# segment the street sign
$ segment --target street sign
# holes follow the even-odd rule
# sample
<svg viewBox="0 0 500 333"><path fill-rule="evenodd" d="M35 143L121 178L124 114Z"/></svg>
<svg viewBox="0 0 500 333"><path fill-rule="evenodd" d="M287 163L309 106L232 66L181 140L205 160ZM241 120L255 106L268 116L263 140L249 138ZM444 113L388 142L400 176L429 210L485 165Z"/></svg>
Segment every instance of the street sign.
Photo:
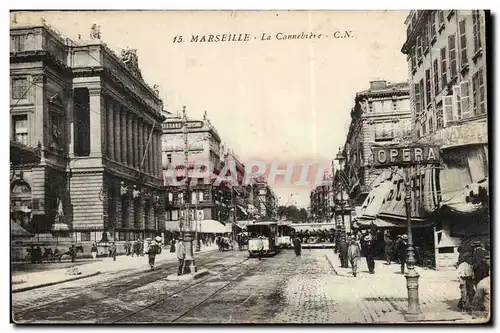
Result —
<svg viewBox="0 0 500 333"><path fill-rule="evenodd" d="M403 165L430 164L440 164L440 150L438 146L426 145L421 145L417 146L406 146L384 147L372 147L374 167L383 167Z"/></svg>

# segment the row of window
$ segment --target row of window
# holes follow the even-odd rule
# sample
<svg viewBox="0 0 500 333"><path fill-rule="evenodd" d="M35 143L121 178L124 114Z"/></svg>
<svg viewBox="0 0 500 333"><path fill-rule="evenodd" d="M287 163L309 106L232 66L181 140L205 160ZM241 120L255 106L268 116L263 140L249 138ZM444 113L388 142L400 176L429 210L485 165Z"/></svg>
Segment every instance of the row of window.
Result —
<svg viewBox="0 0 500 333"><path fill-rule="evenodd" d="M439 26L439 32L440 34L445 23L443 11L435 11L430 17L429 21L424 24L421 32L416 38L416 45L411 50L411 66L413 74L422 62L423 57L430 49L429 43L432 44L437 40L436 21ZM456 46L456 33L448 36L449 55L450 67L450 74L452 78L456 76L457 72L457 48L460 53L460 68L466 66L468 62L467 37L466 28L466 16L460 20L458 32L459 42ZM478 10L474 10L472 13L474 48L473 53L476 54L481 48L481 28L480 15ZM446 61L446 50L443 52L444 47L441 51L441 57L442 61Z"/></svg>
<svg viewBox="0 0 500 333"><path fill-rule="evenodd" d="M176 221L185 218L186 214L185 210L173 210L171 211L167 211L167 220ZM204 210L196 210L196 220L203 220L205 219ZM195 220L195 212L194 210L190 210L189 214L189 218L191 221Z"/></svg>
<svg viewBox="0 0 500 333"><path fill-rule="evenodd" d="M442 128L447 127L449 122L468 118L477 115L485 114L486 110L484 73L482 67L472 75L472 90L469 81L464 81L453 87L451 95L443 96L442 102L436 105L436 112L434 117L431 111L424 114L420 119L420 126L417 131L418 136L424 136ZM434 125L434 119L435 117L435 128Z"/></svg>

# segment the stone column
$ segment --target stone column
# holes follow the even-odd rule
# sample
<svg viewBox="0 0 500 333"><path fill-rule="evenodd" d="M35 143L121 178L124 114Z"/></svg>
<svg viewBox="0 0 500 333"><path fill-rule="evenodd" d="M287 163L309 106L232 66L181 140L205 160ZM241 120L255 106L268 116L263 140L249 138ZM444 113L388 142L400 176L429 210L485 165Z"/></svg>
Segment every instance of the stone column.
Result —
<svg viewBox="0 0 500 333"><path fill-rule="evenodd" d="M120 164L121 160L121 121L119 105L113 101L111 104L113 109L114 117L115 120L114 125L114 138L115 142L114 143L115 151L114 155L115 157L115 161L119 162Z"/></svg>
<svg viewBox="0 0 500 333"><path fill-rule="evenodd" d="M153 174L152 161L152 141L150 136L151 134L151 129L152 129L151 125L148 124L147 127L147 134L146 138L149 143L148 146L148 172L149 174Z"/></svg>
<svg viewBox="0 0 500 333"><path fill-rule="evenodd" d="M121 122L121 137L122 147L121 145L122 151L122 164L127 165L127 157L128 153L127 146L127 136L126 115L126 109L122 106L120 106Z"/></svg>
<svg viewBox="0 0 500 333"><path fill-rule="evenodd" d="M153 168L153 174L156 178L158 176L157 163L157 148L156 133L156 129L153 129L152 138L151 137L152 143L152 150Z"/></svg>
<svg viewBox="0 0 500 333"><path fill-rule="evenodd" d="M141 165L144 152L143 132L143 122L141 118L139 118L138 121L137 125L138 131L137 130L138 140L139 154L138 158L139 166L139 170L144 171L144 166L142 163Z"/></svg>
<svg viewBox="0 0 500 333"><path fill-rule="evenodd" d="M144 123L143 126L143 131L144 151L145 155L144 162L144 167L145 173L149 174L150 173L149 166L149 154L148 135L148 127L147 123Z"/></svg>
<svg viewBox="0 0 500 333"><path fill-rule="evenodd" d="M108 157L110 160L114 160L114 119L113 104L113 100L110 98L108 98L106 103L107 119L107 133L106 133L108 140L108 144L107 151Z"/></svg>
<svg viewBox="0 0 500 333"><path fill-rule="evenodd" d="M89 95L90 129L90 155L95 156L102 156L102 139L101 135L102 127L101 98L101 87L89 87Z"/></svg>
<svg viewBox="0 0 500 333"><path fill-rule="evenodd" d="M133 154L134 154L132 138L133 137L132 128L132 122L131 124L132 119L132 115L129 110L129 112L127 112L127 133L128 145L127 143L128 149L128 163L129 167L133 167Z"/></svg>
<svg viewBox="0 0 500 333"><path fill-rule="evenodd" d="M134 115L133 120L133 135L134 155L134 168L139 169L139 154L140 156L139 148L139 144L138 137L139 139L138 126L138 120L137 116Z"/></svg>
<svg viewBox="0 0 500 333"><path fill-rule="evenodd" d="M156 164L155 151L155 146L154 133L154 129L152 126L149 130L148 134L150 142L150 153L151 153L150 157L150 161L151 167L150 167L152 176L153 175L156 176L156 169L155 162Z"/></svg>
<svg viewBox="0 0 500 333"><path fill-rule="evenodd" d="M162 169L162 150L161 129L157 131L157 138L156 136L157 144L157 157L158 173L160 178L162 178L163 174Z"/></svg>

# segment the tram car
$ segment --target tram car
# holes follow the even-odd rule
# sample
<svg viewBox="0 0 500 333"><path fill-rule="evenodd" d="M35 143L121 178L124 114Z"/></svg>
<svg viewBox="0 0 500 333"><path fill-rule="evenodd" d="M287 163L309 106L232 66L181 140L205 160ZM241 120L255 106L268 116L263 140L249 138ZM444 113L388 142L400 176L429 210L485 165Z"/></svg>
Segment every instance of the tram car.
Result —
<svg viewBox="0 0 500 333"><path fill-rule="evenodd" d="M291 248L293 247L292 240L292 234L294 230L288 223L278 223L278 247L282 249L286 249Z"/></svg>
<svg viewBox="0 0 500 333"><path fill-rule="evenodd" d="M265 256L273 256L279 252L278 231L278 222L255 222L252 224L247 225L247 231L249 236L248 245L248 251L250 257L254 257L258 256L261 249L259 249L259 239L261 239L263 244L262 255Z"/></svg>

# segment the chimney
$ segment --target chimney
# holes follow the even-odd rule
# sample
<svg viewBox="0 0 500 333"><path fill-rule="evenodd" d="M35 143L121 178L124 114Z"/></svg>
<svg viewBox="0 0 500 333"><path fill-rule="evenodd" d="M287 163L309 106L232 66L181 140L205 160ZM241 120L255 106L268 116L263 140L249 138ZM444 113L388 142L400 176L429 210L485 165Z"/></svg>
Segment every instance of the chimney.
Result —
<svg viewBox="0 0 500 333"><path fill-rule="evenodd" d="M370 81L370 89L373 90L381 89L386 88L387 84L387 81L385 80L380 79L378 80Z"/></svg>

